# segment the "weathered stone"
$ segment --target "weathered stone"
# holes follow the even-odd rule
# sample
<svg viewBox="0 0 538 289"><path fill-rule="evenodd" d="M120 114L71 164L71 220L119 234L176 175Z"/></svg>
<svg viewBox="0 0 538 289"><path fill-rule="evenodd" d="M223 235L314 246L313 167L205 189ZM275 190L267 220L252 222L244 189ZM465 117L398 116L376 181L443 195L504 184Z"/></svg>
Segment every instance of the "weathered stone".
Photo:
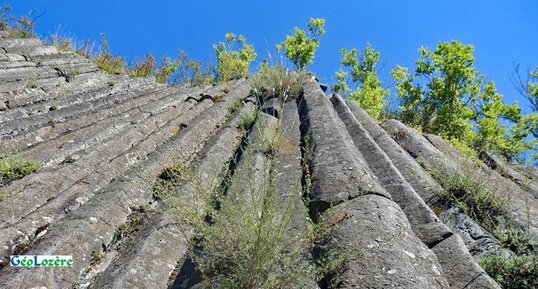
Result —
<svg viewBox="0 0 538 289"><path fill-rule="evenodd" d="M76 181L64 180L64 185L69 185L65 191L50 192L47 185L41 185L39 190L29 190L21 192L21 194L31 194L33 202L25 206L20 205L10 212L14 215L25 218L21 220L12 219L9 223L16 227L19 232L25 232L26 235L32 237L35 231L39 228L44 226L51 225L49 221L40 217L43 216L52 216L56 222L65 216L65 213L72 213L74 209L78 209L78 205L73 206L74 199L78 197L91 197L93 194L129 168L134 166L157 148L162 143L174 135L173 130L178 128L178 123L187 122L194 118L198 114L202 111L205 105L201 104L194 109L182 115L182 117L177 119L175 123L170 123L169 126L156 133L150 135L135 146L128 150L123 154L114 157L114 153L107 156L112 159L104 162L106 166L98 166L94 168L86 166L87 175ZM89 165L88 159L98 159L108 155L96 147L89 155L86 155L82 162L84 168L84 164ZM120 138L104 143L104 148L108 145L113 145L114 141L130 146L130 142L121 141L125 138ZM9 205L12 201L17 202L17 198L10 198L0 205ZM13 235L5 234L0 240L4 242L8 240L3 238L13 238ZM145 134L135 129L135 133ZM55 196L52 200L48 201L51 196ZM40 205L45 199L47 203ZM28 206L34 206L29 211ZM66 206L70 209L64 212ZM24 215L25 211L28 215Z"/></svg>
<svg viewBox="0 0 538 289"><path fill-rule="evenodd" d="M304 87L304 98L299 101L303 122L307 123L310 137L309 146L310 165L312 173L312 185L311 208L314 212L322 212L331 206L358 196L368 194L377 194L390 197L385 189L381 187L376 177L369 169L342 122L332 107L331 103L313 79L306 79Z"/></svg>
<svg viewBox="0 0 538 289"><path fill-rule="evenodd" d="M452 234L448 228L443 224L440 221L427 205L407 182L398 170L393 164L387 155L377 144L366 130L360 124L344 101L340 96L335 94L330 98L333 104L340 117L346 126L355 143L361 152L367 162L369 167L379 179L380 182L392 197L395 202L399 204L405 213L415 233L420 236L422 241L430 247L441 241Z"/></svg>
<svg viewBox="0 0 538 289"><path fill-rule="evenodd" d="M509 251L502 248L499 241L468 216L462 213L456 208L452 207L452 208L445 210L440 213L440 217L443 221L446 224L460 235L472 256L476 259L492 255L499 254L505 250ZM506 254L510 254L508 251Z"/></svg>
<svg viewBox="0 0 538 289"><path fill-rule="evenodd" d="M341 269L328 280L328 288L335 288L450 288L443 275L443 270L439 264L435 255L414 235L404 214L395 203L384 197L377 195L366 195L340 204L330 209L325 213L328 223L332 228L329 233L331 237L324 250L341 254L345 261Z"/></svg>
<svg viewBox="0 0 538 289"><path fill-rule="evenodd" d="M538 198L538 184L532 177L520 172L494 155L490 153L486 152L479 153L479 158L489 167L493 170L497 171L501 175L511 180L520 186L523 190L527 192L535 198Z"/></svg>
<svg viewBox="0 0 538 289"><path fill-rule="evenodd" d="M466 177L478 180L483 185L486 190L500 197L509 197L509 207L507 211L513 214L515 221L520 228L524 230L528 230L533 238L538 239L538 200L529 193L524 191L515 183L506 178L502 177L499 173L493 170L481 163L477 163L467 158L453 147L450 143L438 136L429 134L425 136L432 144L444 154L444 158L449 161L455 163L458 168L464 168L464 173L469 175Z"/></svg>
<svg viewBox="0 0 538 289"><path fill-rule="evenodd" d="M143 228L136 235L132 236L133 242L127 244L125 250L121 251L118 257L111 262L106 268L93 279L83 280L81 285L85 287L89 284L89 288L137 288L141 289L148 288L166 288L171 273L176 266L177 262L186 254L187 248L187 238L190 232L184 232L173 219L157 214L153 214L150 219L146 221Z"/></svg>
<svg viewBox="0 0 538 289"><path fill-rule="evenodd" d="M459 235L453 235L453 236L436 245L432 248L444 269L447 279L450 284L450 288L500 288L500 286L492 279L474 262L473 258L468 251Z"/></svg>
<svg viewBox="0 0 538 289"><path fill-rule="evenodd" d="M51 226L47 234L36 242L29 252L39 254L61 254L61 252L69 252L74 256L74 268L62 268L51 275L44 271L39 272L21 271L6 268L0 272L0 286L9 288L20 282L31 279L36 286L47 286L72 287L90 265L92 251L100 252L102 248L111 242L114 230L121 224L126 222L129 214L129 208L138 206L148 202L152 195L150 190L141 186L147 179L148 175L156 176L162 166L168 159L172 151L180 152L176 155L178 161L188 162L203 143L218 127L226 118L228 112L227 105L235 101L245 98L251 89L247 82L229 93L225 101L214 106L205 113L201 114L193 121L197 125L190 126L173 136L171 140L161 146L143 162L144 172L135 167L129 169L123 177L116 179L109 185L100 191L90 200L59 223ZM92 222L90 218L95 218L98 222ZM71 232L67 237L64 232Z"/></svg>
<svg viewBox="0 0 538 289"><path fill-rule="evenodd" d="M312 230L302 198L303 191L302 180L303 173L301 153L301 141L300 122L297 104L293 101L283 103L280 124L280 128L284 142L274 158L272 177L272 181L275 187L275 192L283 206L290 205L296 206L287 231L287 240L293 246L297 246L304 248L302 252L302 262L305 263L311 262L310 242L309 233ZM317 288L314 274L310 273L307 277L308 288ZM304 288L302 284L295 284L290 284L290 288Z"/></svg>
<svg viewBox="0 0 538 289"><path fill-rule="evenodd" d="M376 142L390 158L392 162L397 168L407 181L426 203L431 204L436 202L438 192L442 191L442 187L434 181L430 175L421 167L409 153L405 150L379 125L363 110L354 103L348 100L347 104L357 119L369 133Z"/></svg>
<svg viewBox="0 0 538 289"><path fill-rule="evenodd" d="M282 108L279 98L271 98L264 100L261 106L261 111L269 115L279 118Z"/></svg>
<svg viewBox="0 0 538 289"><path fill-rule="evenodd" d="M499 241L492 236L473 220L448 204L441 202L437 196L443 189L394 139L389 136L387 132L371 119L371 117L354 103L348 101L348 105L356 117L375 140L378 145L385 151L393 163L402 174L406 180L421 197L425 201L431 206L436 209L440 219L446 225L455 233L461 236L465 241L467 247L470 252L477 257L485 256L494 252L498 252L502 251ZM436 232L438 226L431 227L430 224L420 225L431 228L415 231L422 240L444 235L441 232ZM433 233L433 236L423 235Z"/></svg>
<svg viewBox="0 0 538 289"><path fill-rule="evenodd" d="M170 281L170 276L178 264L184 262L188 247L187 242L190 237L190 231L185 231L185 227L180 227L173 218L166 215L154 214L151 219L144 223L141 230L125 247L125 251L120 252L119 258L112 261L103 271L93 279L87 280L91 288L147 288L151 287L158 288L165 288ZM224 177L223 172L233 157L239 145L241 138L240 128L229 125L235 123L242 114L252 110L253 106L247 106L226 123L225 127L209 140L200 155L200 159L193 165L193 171L200 173L203 180L216 183Z"/></svg>
<svg viewBox="0 0 538 289"><path fill-rule="evenodd" d="M498 288L473 260L493 253L512 254L500 247L498 241L468 217L436 197L441 188L423 167L432 162L444 169L459 169L467 159L446 150L451 148L433 136L424 138L402 124L395 123L385 131L355 104L334 96L330 99L323 92L327 87L311 76L302 80L304 92L287 102L274 98L258 104L247 79L197 87L157 84L154 77L131 77L127 75L111 75L99 70L91 59L45 45L38 39L5 39L0 37L0 151L18 147L24 157L37 160L45 164L39 171L0 187L0 288L14 288L22 284L50 288L181 288L198 286L202 276L193 273L196 265L185 256L191 228L176 224L175 211L161 211L162 199L155 195L153 182L165 165L175 162L185 165L200 177L200 181L216 188L229 178L245 192L271 191L277 196L281 209L294 197L299 201L283 238L291 244L282 254L300 251L296 266L304 269L308 285L290 280L287 285L292 288L458 288ZM75 260L75 268L33 269L6 267L7 256L14 254L71 254ZM533 191L520 180L538 182L538 171L508 164L497 176L522 191ZM183 181L175 190L178 195L191 198L200 192L196 182ZM310 266L324 261L322 253L328 253L329 274L316 281ZM482 174L492 174L486 166L477 166ZM254 126L247 123L255 113L258 117ZM303 206L304 200L311 200L309 213ZM319 222L315 228L309 228L310 222Z"/></svg>
<svg viewBox="0 0 538 289"><path fill-rule="evenodd" d="M44 47L42 43L39 39L35 38L17 38L13 39L9 38L0 38L0 45L7 53L28 54L40 48Z"/></svg>

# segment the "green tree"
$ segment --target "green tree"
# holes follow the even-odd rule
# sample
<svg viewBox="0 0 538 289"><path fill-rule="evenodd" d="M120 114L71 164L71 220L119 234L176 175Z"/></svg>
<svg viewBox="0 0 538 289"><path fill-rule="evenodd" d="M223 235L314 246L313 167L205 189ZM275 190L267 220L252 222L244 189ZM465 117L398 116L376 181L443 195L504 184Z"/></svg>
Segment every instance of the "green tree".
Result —
<svg viewBox="0 0 538 289"><path fill-rule="evenodd" d="M502 96L496 90L494 83L490 81L484 85L477 103L473 104L475 114L471 120L477 125L470 141L471 146L477 150L482 151L489 151L495 153L508 159L512 159L524 151L532 148L532 144L525 139L530 132L520 129L523 115L521 110L517 103L507 104L502 101Z"/></svg>
<svg viewBox="0 0 538 289"><path fill-rule="evenodd" d="M527 99L531 105L532 111L533 112L523 116L518 125L518 130L528 134L532 134L536 139L538 136L538 66L536 66L535 70L526 72L526 78L524 81L519 69L519 64L515 68L516 82L514 83L519 93Z"/></svg>
<svg viewBox="0 0 538 289"><path fill-rule="evenodd" d="M405 122L430 133L439 133L450 138L460 136L472 131L472 125L467 121L473 117L473 111L468 104L476 100L480 92L481 78L473 66L474 60L473 52L474 48L470 45L465 45L456 41L440 43L433 52L423 47L419 49L420 57L417 61L414 75L409 73L407 68L398 66L392 71L392 75L396 82L396 90L401 101L400 116Z"/></svg>
<svg viewBox="0 0 538 289"><path fill-rule="evenodd" d="M286 55L298 69L304 69L309 64L313 62L315 52L319 44L318 37L325 33L324 27L325 23L325 20L321 18L311 18L307 26L308 32L305 31L295 26L294 35L287 35L284 41L276 46L277 50L280 51L284 50Z"/></svg>
<svg viewBox="0 0 538 289"><path fill-rule="evenodd" d="M231 79L239 78L248 76L250 63L255 59L257 55L253 46L247 43L245 38L241 35L236 35L232 33L227 33L225 36L226 42L220 42L214 45L213 46L217 56L217 65L218 81L225 81Z"/></svg>
<svg viewBox="0 0 538 289"><path fill-rule="evenodd" d="M424 48L419 48L420 56L416 63L415 74L410 74L407 68L398 66L392 71L392 75L396 82L396 90L401 102L398 114L403 121L427 133L432 133L440 135L449 139L457 146L468 146L477 151L487 150L509 159L514 159L522 152L532 147L530 142L526 139L528 135L528 130L522 129L522 113L517 103L510 105L503 102L502 97L496 90L494 83L490 81L486 83L483 76L474 67L473 46L463 44L457 41L439 43L434 52Z"/></svg>
<svg viewBox="0 0 538 289"><path fill-rule="evenodd" d="M381 87L381 82L378 77L376 67L380 57L380 53L376 51L368 44L364 51L363 56L359 59L355 48L348 50L344 48L340 51L343 57L340 63L349 71L340 70L336 72L337 83L333 86L333 90L356 102L372 116L376 119L381 119L384 109L387 104L386 97L390 91ZM355 88L352 90L348 89L351 85ZM351 77L348 75L350 70Z"/></svg>
<svg viewBox="0 0 538 289"><path fill-rule="evenodd" d="M514 84L519 93L523 96L529 101L534 112L538 112L538 66L536 66L535 70L531 71L527 70L524 76L522 76L519 65L515 65L515 78ZM526 77L525 80L523 77Z"/></svg>

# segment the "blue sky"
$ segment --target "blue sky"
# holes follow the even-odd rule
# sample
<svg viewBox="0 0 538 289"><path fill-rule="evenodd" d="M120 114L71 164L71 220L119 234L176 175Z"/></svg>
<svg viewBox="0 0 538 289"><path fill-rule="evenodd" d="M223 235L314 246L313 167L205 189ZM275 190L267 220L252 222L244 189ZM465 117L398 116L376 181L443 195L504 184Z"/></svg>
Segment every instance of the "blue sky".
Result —
<svg viewBox="0 0 538 289"><path fill-rule="evenodd" d="M338 70L340 58L339 49L356 47L362 49L368 42L381 52L382 69L380 75L384 85L392 85L390 70L398 64L413 67L418 55L418 47L423 46L433 49L439 41L458 40L475 46L476 67L490 79L494 80L507 101L518 100L523 107L528 105L524 99L517 94L510 80L513 62L532 67L538 66L538 1L461 0L441 1L424 0L406 1L364 1L352 0L332 1L310 0L265 1L245 0L238 1L108 0L77 1L69 0L8 0L17 16L32 10L37 14L45 13L36 21L36 29L39 34L46 35L57 30L81 40L86 39L98 40L101 32L106 34L112 51L132 60L148 51L157 55L175 55L178 48L185 50L192 57L205 62L214 60L212 44L222 40L226 32L242 33L255 47L260 59L270 53L274 53L274 46L297 26L304 27L310 16L326 18L326 31L316 55L315 62L310 68L326 83L334 82L334 71Z"/></svg>

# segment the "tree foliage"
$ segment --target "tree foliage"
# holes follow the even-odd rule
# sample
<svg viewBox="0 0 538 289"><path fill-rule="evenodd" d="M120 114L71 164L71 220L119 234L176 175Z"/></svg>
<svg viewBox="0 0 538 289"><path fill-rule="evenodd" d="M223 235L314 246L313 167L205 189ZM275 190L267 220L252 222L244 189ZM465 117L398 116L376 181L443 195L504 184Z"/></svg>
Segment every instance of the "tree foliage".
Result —
<svg viewBox="0 0 538 289"><path fill-rule="evenodd" d="M466 144L478 151L487 150L509 159L513 159L526 150L532 148L532 143L526 140L528 131L521 121L526 119L517 103L511 104L504 103L493 82L484 80L484 76L478 72L474 65L473 46L463 44L457 41L439 43L434 52L423 47L419 49L420 54L414 73L410 73L407 68L398 66L392 71L392 75L396 82L396 90L401 102L398 114L403 121L427 133L434 133L440 135L456 142Z"/></svg>
<svg viewBox="0 0 538 289"><path fill-rule="evenodd" d="M519 93L523 96L529 101L534 112L538 112L538 66L532 71L527 70L524 74L520 71L520 65L515 65L515 82L514 84Z"/></svg>
<svg viewBox="0 0 538 289"><path fill-rule="evenodd" d="M321 18L310 18L307 28L308 32L305 31L295 26L294 35L287 35L282 43L277 45L277 50L280 51L284 50L286 55L296 67L298 69L304 69L309 64L313 62L315 52L319 44L318 37L323 35L325 32L324 26L325 24L325 20Z"/></svg>
<svg viewBox="0 0 538 289"><path fill-rule="evenodd" d="M217 65L218 81L224 81L248 76L250 63L255 59L257 55L252 45L248 44L245 38L241 35L236 35L232 33L227 33L225 36L226 42L219 42L213 46L217 56Z"/></svg>
<svg viewBox="0 0 538 289"><path fill-rule="evenodd" d="M521 95L525 97L529 102L531 106L532 112L524 116L520 121L518 125L518 130L523 134L532 134L536 139L538 136L538 66L532 71L527 71L525 74L526 77L524 81L519 69L519 64L515 68L516 72L517 80L515 84L517 89Z"/></svg>
<svg viewBox="0 0 538 289"><path fill-rule="evenodd" d="M367 45L360 60L357 55L357 49L348 50L344 48L340 51L343 57L341 63L347 71L341 69L336 72L337 83L334 85L333 90L356 102L373 117L379 120L387 104L386 97L390 91L381 87L381 82L378 77L376 67L380 57L380 53L374 50L371 45ZM355 89L349 89L350 85Z"/></svg>

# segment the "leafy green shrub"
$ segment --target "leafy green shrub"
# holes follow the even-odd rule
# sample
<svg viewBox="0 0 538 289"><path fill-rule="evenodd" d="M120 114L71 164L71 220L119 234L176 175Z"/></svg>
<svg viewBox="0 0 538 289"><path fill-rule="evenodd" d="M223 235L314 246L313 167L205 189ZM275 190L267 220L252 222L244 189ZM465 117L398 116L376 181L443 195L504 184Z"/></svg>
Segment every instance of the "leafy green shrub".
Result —
<svg viewBox="0 0 538 289"><path fill-rule="evenodd" d="M156 69L153 72L156 78L156 81L160 83L164 83L169 82L173 74L176 72L180 65L180 63L178 59L173 59L169 57L165 56L161 58L161 65Z"/></svg>
<svg viewBox="0 0 538 289"><path fill-rule="evenodd" d="M215 69L211 66L205 66L200 62L189 57L187 53L179 49L177 58L173 59L168 57L163 57L161 66L159 68L156 73L156 78L168 79L168 81L172 83L189 84L198 86L200 85L213 84L215 79Z"/></svg>
<svg viewBox="0 0 538 289"><path fill-rule="evenodd" d="M214 79L214 74L212 70L204 70L202 64L196 60L190 59L188 55L183 51L179 51L177 58L165 56L161 57L161 62L157 67L155 59L151 53L147 53L145 59L137 61L134 65L130 75L141 77L153 75L158 83L189 83L192 85L212 84Z"/></svg>
<svg viewBox="0 0 538 289"><path fill-rule="evenodd" d="M381 82L377 75L376 67L380 57L380 53L376 51L369 45L365 49L363 55L360 60L357 55L357 50L354 48L350 50L345 49L341 49L342 59L341 64L350 70L351 78L349 77L349 73L341 69L336 73L337 83L334 85L333 90L354 101L374 118L380 120L387 104L386 98L390 91L381 87ZM354 90L349 90L349 86L356 86Z"/></svg>
<svg viewBox="0 0 538 289"><path fill-rule="evenodd" d="M202 288L283 288L293 284L306 289L307 275L310 269L305 261L303 241L286 234L297 204L300 204L300 193L291 193L288 201L284 203L275 194L275 184L271 182L270 162L263 169L263 179L255 178L253 166L241 166L235 171L235 175L240 174L242 178L236 178L221 185L217 181L204 179L202 172L197 173L183 167L172 166L160 179L167 179L158 186L158 195L167 211L177 218L185 227L194 229L194 238L190 246L190 255L202 277ZM243 161L249 162L249 157L244 155Z"/></svg>
<svg viewBox="0 0 538 289"><path fill-rule="evenodd" d="M254 77L252 83L252 89L253 95L262 100L273 97L277 97L283 101L284 101L290 97L296 97L302 92L302 87L298 73L289 71L288 69L281 65L271 66L266 63L268 62L262 62L257 73Z"/></svg>
<svg viewBox="0 0 538 289"><path fill-rule="evenodd" d="M519 254L528 253L534 252L535 247L537 246L537 242L527 233L529 232L524 232L520 229L514 226L506 228L500 228L494 231L494 234L499 240L504 247L510 249L510 250Z"/></svg>
<svg viewBox="0 0 538 289"><path fill-rule="evenodd" d="M320 18L311 18L307 26L308 30L308 34L303 30L295 27L294 31L294 35L287 35L282 43L277 45L277 50L280 51L284 50L286 55L298 69L302 70L309 64L313 62L315 52L319 44L318 38L325 33L324 27L325 23L325 20Z"/></svg>
<svg viewBox="0 0 538 289"><path fill-rule="evenodd" d="M506 258L499 256L492 256L477 260L481 267L505 289L531 289L538 288L538 257L534 254L524 254L520 255L516 255Z"/></svg>
<svg viewBox="0 0 538 289"><path fill-rule="evenodd" d="M120 56L113 56L109 50L109 46L105 35L101 33L101 45L99 53L96 55L94 60L98 67L103 70L110 74L124 74L128 72L128 67L124 58Z"/></svg>
<svg viewBox="0 0 538 289"><path fill-rule="evenodd" d="M249 72L249 65L257 56L253 46L247 43L245 38L241 35L236 35L232 33L227 33L225 36L226 42L220 42L214 45L213 45L217 58L217 65L218 81L224 81L248 76Z"/></svg>
<svg viewBox="0 0 538 289"><path fill-rule="evenodd" d="M36 171L41 168L41 164L35 161L25 159L20 153L16 152L9 153L0 154L0 182L5 184L17 179L19 179Z"/></svg>
<svg viewBox="0 0 538 289"><path fill-rule="evenodd" d="M150 53L148 51L144 60L138 60L134 63L134 67L131 71L131 75L137 77L146 77L152 75L155 69L155 60L154 56Z"/></svg>
<svg viewBox="0 0 538 289"><path fill-rule="evenodd" d="M451 138L453 139L449 139L449 141L453 147L459 151L461 153L476 163L480 163L481 162L478 157L477 154L476 150L470 146L469 145L468 143L458 138Z"/></svg>

